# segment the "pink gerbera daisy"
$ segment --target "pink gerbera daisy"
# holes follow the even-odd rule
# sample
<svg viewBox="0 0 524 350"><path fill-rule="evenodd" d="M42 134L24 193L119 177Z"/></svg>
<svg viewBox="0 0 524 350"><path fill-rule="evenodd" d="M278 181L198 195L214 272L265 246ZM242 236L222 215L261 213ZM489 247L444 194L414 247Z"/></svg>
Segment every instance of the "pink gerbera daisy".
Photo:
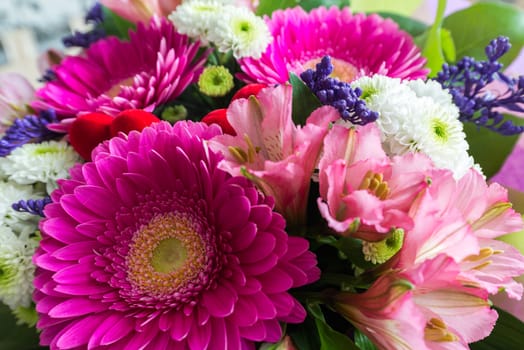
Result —
<svg viewBox="0 0 524 350"><path fill-rule="evenodd" d="M340 9L336 7L328 9L322 7L315 9L308 13L301 8L296 8L276 11L266 21L274 39L260 59L246 58L239 61L243 72L239 76L248 82L281 83L288 81L290 72L298 75L309 68L314 68L323 56L329 55L334 66L333 76L341 80L349 82L363 75L379 74L393 77L414 79L426 77L428 71L423 68L425 60L409 35L399 29L397 24L389 19L384 19L377 15L353 14L349 8Z"/></svg>
<svg viewBox="0 0 524 350"><path fill-rule="evenodd" d="M48 83L35 93L41 99L33 104L38 109L53 108L61 117L74 116L82 112L100 112L112 115L127 109L144 109L150 112L158 105L175 98L184 91L187 86L198 78L208 53L197 57L199 43L191 43L187 37L178 33L169 21L154 16L148 26L140 22L135 32L130 32L130 41L122 41L114 37L100 40L88 48L84 55L67 57L54 69L56 79Z"/></svg>
<svg viewBox="0 0 524 350"><path fill-rule="evenodd" d="M253 349L255 341L277 342L281 336L280 322L302 322L306 311L288 292L290 288L304 285L318 279L320 273L314 254L309 251L307 240L286 235L284 218L273 210L273 198L263 196L245 177L234 177L216 167L222 156L208 149L204 141L220 133L219 128L201 123L181 122L172 127L167 122L159 122L143 130L111 139L93 151L93 161L72 169L70 180L64 180L52 195L53 203L45 208L46 218L41 225L42 241L34 259L36 264L35 293L42 343L54 349Z"/></svg>

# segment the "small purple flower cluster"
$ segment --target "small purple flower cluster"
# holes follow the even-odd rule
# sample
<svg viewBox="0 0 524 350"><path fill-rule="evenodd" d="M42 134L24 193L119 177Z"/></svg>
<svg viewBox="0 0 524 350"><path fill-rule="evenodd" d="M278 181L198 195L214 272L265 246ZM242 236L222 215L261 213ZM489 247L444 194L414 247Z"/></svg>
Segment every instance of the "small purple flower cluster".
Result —
<svg viewBox="0 0 524 350"><path fill-rule="evenodd" d="M505 120L504 115L498 110L502 108L518 112L524 112L524 108L520 104L524 103L524 75L517 78L508 77L500 71L504 65L497 60L508 51L511 46L507 37L498 37L490 42L485 51L488 60L478 61L470 57L465 57L454 65L444 64L442 71L438 73L436 80L449 90L454 102L460 110L460 120L473 123L504 135L514 135L524 132L524 126L515 125L511 120ZM500 80L506 87L506 91L501 94L496 95L485 87L495 80Z"/></svg>
<svg viewBox="0 0 524 350"><path fill-rule="evenodd" d="M62 41L65 47L77 47L88 48L92 44L97 41L107 36L104 29L97 26L102 23L104 19L103 11L100 3L96 3L89 11L85 17L85 22L94 24L95 28L85 33L76 31L71 35L69 35L63 38Z"/></svg>
<svg viewBox="0 0 524 350"><path fill-rule="evenodd" d="M330 105L337 109L343 119L357 125L364 125L375 121L378 117L378 113L367 108L365 101L360 98L362 92L359 88L353 89L349 83L340 81L334 78L329 77L333 70L333 66L329 56L324 56L316 66L316 70L308 69L300 75L301 78L308 87L320 101L324 105Z"/></svg>
<svg viewBox="0 0 524 350"><path fill-rule="evenodd" d="M0 140L0 157L4 157L11 153L12 150L24 144L31 142L40 142L57 138L62 135L51 131L47 128L47 124L58 122L55 112L52 110L41 111L38 116L34 115L28 115L22 118L15 120L13 124L6 131L4 136Z"/></svg>
<svg viewBox="0 0 524 350"><path fill-rule="evenodd" d="M43 211L46 205L52 202L51 197L47 196L41 199L35 199L21 200L18 202L12 204L13 209L19 212L27 212L27 213L44 217Z"/></svg>

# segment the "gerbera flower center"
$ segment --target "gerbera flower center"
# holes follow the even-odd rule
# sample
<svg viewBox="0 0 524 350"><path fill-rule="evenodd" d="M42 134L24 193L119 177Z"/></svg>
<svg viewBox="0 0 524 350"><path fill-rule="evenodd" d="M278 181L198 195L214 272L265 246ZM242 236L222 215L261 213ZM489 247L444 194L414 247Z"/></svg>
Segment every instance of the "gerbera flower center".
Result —
<svg viewBox="0 0 524 350"><path fill-rule="evenodd" d="M124 79L115 84L112 85L110 89L103 94L112 98L118 96L124 86L132 86L134 81L134 77L131 77Z"/></svg>
<svg viewBox="0 0 524 350"><path fill-rule="evenodd" d="M205 266L205 259L206 255L205 246L200 234L201 229L199 224L191 220L191 216L183 213L169 213L155 216L148 224L143 226L134 234L126 260L128 267L128 281L140 292L155 296L165 296L173 293L179 288L184 286L201 272Z"/></svg>
<svg viewBox="0 0 524 350"><path fill-rule="evenodd" d="M329 77L335 78L343 82L350 82L354 80L358 77L359 73L358 69L353 65L346 61L332 57L330 57L331 63L333 66L333 70ZM315 70L316 65L320 62L322 58L316 58L308 61L303 64L304 71L308 69Z"/></svg>
<svg viewBox="0 0 524 350"><path fill-rule="evenodd" d="M160 242L153 251L152 255L151 264L155 271L162 273L170 273L175 271L182 267L187 258L187 250L181 241L175 238L168 238Z"/></svg>

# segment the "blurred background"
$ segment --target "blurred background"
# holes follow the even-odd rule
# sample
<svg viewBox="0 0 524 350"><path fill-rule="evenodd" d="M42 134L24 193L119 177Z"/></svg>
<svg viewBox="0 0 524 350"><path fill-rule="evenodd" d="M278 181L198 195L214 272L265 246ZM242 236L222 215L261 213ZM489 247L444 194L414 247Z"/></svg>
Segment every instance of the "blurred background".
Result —
<svg viewBox="0 0 524 350"><path fill-rule="evenodd" d="M75 30L81 30L86 28L83 17L88 10L97 0L0 0L0 72L8 71L21 73L29 79L33 84L38 85L38 79L41 75L38 66L38 62L47 50L54 49L71 53L71 50L66 50L62 44L61 38ZM437 0L416 1L410 0L401 0L416 4L415 16L425 22L430 23L433 19ZM452 12L458 8L462 7L475 0L448 0L448 12ZM511 68L520 74L524 74L524 56ZM516 4L524 9L524 0L500 0L498 1ZM365 0L368 4L374 2L383 4L389 1L394 4L400 0ZM134 0L121 0L125 2Z"/></svg>

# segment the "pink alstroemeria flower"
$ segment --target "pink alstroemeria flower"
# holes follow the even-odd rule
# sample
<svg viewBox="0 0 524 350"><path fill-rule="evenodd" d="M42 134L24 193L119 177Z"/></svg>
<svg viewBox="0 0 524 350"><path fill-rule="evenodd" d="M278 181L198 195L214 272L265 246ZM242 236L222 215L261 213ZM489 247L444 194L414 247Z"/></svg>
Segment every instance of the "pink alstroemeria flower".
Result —
<svg viewBox="0 0 524 350"><path fill-rule="evenodd" d="M102 5L107 7L122 17L134 23L141 22L147 23L153 15L167 16L180 4L182 3L182 0L101 0Z"/></svg>
<svg viewBox="0 0 524 350"><path fill-rule="evenodd" d="M493 295L503 289L512 299L520 299L524 288L513 279L524 273L524 257L512 246L494 239L499 236L516 231L521 230L523 226L521 216L512 209L507 197L507 191L498 184L487 185L482 176L476 170L471 170L457 182L449 171L437 170L431 176L431 185L412 207L410 214L414 222L414 227L405 234L403 247L397 256L387 263L391 269L405 269L444 254L454 260L460 268L461 279L479 287Z"/></svg>
<svg viewBox="0 0 524 350"><path fill-rule="evenodd" d="M234 175L243 174L256 183L261 190L275 199L276 210L284 215L289 225L293 226L304 222L311 177L316 166L322 145L322 140L328 131L330 123L339 118L338 112L333 107L325 106L314 111L307 119L306 123L302 128L292 122L292 88L289 84L275 87L269 87L262 90L256 96L233 101L227 111L227 119L237 135L220 135L209 141L211 148L224 154L225 158L218 166Z"/></svg>
<svg viewBox="0 0 524 350"><path fill-rule="evenodd" d="M22 75L15 73L2 73L0 76L0 138L15 119L30 113L28 107L34 98L34 93L35 91L31 84Z"/></svg>
<svg viewBox="0 0 524 350"><path fill-rule="evenodd" d="M458 266L452 259L442 254L408 270L392 271L381 276L366 292L358 294L341 292L334 297L332 306L357 328L369 337L380 350L401 349L415 349L420 350L469 349L468 344L486 337L491 331L497 318L497 313L490 309L486 292L479 288L472 288L461 283Z"/></svg>
<svg viewBox="0 0 524 350"><path fill-rule="evenodd" d="M412 229L413 223L408 214L411 204L419 192L427 186L426 173L432 166L431 160L420 154L410 154L400 157L388 158L381 147L380 133L374 125L367 125L358 129L350 129L336 124L324 140L324 153L319 162L319 181L321 198L318 199L319 210L331 228L342 234L351 234L367 240L378 240L383 238L383 234L393 228ZM361 224L357 232L348 232L354 230L354 223Z"/></svg>

